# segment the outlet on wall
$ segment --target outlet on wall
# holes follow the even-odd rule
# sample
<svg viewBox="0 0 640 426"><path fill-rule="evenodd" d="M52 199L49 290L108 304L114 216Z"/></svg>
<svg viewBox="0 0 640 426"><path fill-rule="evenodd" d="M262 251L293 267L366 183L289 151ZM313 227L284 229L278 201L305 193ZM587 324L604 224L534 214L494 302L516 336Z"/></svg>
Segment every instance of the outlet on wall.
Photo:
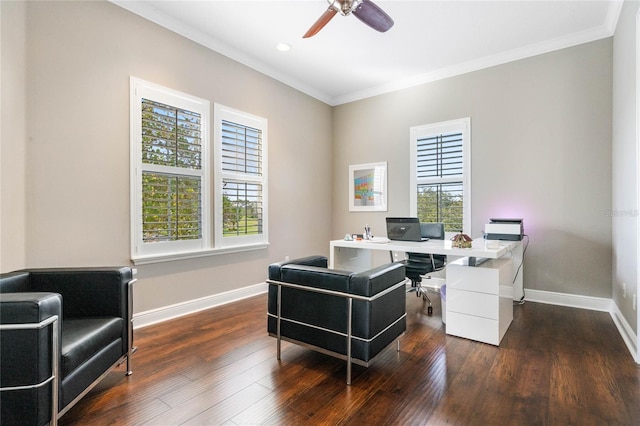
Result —
<svg viewBox="0 0 640 426"><path fill-rule="evenodd" d="M622 294L623 298L626 298L626 283L623 282L622 285Z"/></svg>
<svg viewBox="0 0 640 426"><path fill-rule="evenodd" d="M634 292L633 297L633 310L636 311L636 295Z"/></svg>
<svg viewBox="0 0 640 426"><path fill-rule="evenodd" d="M285 256L284 260L287 261L291 260L290 259L288 255L286 256Z"/></svg>

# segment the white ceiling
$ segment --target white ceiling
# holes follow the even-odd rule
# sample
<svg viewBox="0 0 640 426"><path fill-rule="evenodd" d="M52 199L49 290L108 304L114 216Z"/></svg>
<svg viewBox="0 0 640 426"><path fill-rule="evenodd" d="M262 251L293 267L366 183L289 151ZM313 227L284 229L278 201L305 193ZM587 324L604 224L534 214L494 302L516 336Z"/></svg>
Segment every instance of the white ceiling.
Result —
<svg viewBox="0 0 640 426"><path fill-rule="evenodd" d="M387 33L379 33L362 23L354 16L337 15L315 36L303 40L302 36L328 7L327 0L248 0L178 1L156 0L132 1L111 0L116 4L329 104L336 105L443 78L603 38L612 36L623 2L606 0L492 1L372 0L395 20L395 24ZM280 41L292 46L289 52L280 52L275 47Z"/></svg>

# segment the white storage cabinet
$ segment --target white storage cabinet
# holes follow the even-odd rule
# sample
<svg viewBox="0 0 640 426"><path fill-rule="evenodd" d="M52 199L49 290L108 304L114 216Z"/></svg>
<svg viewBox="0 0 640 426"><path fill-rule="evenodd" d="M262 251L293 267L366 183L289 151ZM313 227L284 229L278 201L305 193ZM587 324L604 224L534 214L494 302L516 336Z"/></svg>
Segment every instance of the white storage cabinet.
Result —
<svg viewBox="0 0 640 426"><path fill-rule="evenodd" d="M446 306L446 333L452 335L470 339L495 345L499 345L513 319L513 262L511 256L489 260L476 267L467 266L467 258L459 259L447 265L446 270L447 301Z"/></svg>

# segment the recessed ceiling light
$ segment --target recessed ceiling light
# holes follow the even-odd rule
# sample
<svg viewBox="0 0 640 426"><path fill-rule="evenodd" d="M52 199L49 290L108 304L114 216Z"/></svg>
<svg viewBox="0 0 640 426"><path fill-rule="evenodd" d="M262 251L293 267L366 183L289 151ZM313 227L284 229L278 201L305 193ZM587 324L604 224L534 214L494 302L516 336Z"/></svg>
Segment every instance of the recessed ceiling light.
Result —
<svg viewBox="0 0 640 426"><path fill-rule="evenodd" d="M286 43L281 42L279 43L278 43L276 47L279 51L286 52L290 50L291 48L291 46L290 45Z"/></svg>

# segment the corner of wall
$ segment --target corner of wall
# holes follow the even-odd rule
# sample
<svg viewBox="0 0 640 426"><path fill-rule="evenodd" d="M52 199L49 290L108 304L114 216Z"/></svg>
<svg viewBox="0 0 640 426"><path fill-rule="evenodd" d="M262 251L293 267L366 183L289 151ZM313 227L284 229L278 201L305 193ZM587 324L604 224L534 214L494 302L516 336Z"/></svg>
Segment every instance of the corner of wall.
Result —
<svg viewBox="0 0 640 426"><path fill-rule="evenodd" d="M0 2L0 94L0 138L2 142L0 146L0 273L25 267L26 263L26 176L25 171L26 157L25 153L26 137L26 6L25 2Z"/></svg>
<svg viewBox="0 0 640 426"><path fill-rule="evenodd" d="M615 303L612 303L612 309L610 314L620 334L624 341L632 356L636 362L640 361L638 358L637 348L637 344L638 338L630 325Z"/></svg>

